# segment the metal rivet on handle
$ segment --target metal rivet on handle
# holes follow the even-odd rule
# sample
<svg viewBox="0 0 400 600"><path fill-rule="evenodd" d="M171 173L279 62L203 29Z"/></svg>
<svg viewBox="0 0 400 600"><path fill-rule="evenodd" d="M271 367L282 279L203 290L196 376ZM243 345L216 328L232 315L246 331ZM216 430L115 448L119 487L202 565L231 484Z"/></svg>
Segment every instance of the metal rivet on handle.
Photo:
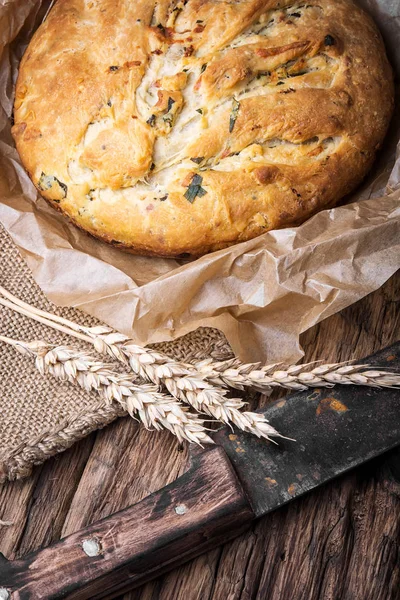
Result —
<svg viewBox="0 0 400 600"><path fill-rule="evenodd" d="M0 600L9 600L11 599L11 595L9 591L6 588L0 587Z"/></svg>
<svg viewBox="0 0 400 600"><path fill-rule="evenodd" d="M94 557L100 555L101 551L101 546L98 540L94 538L90 539L88 539L84 540L82 544L82 548L86 555L90 557ZM0 600L2 600L1 597Z"/></svg>
<svg viewBox="0 0 400 600"><path fill-rule="evenodd" d="M185 514L187 511L187 507L184 505L182 504L177 506L176 505L175 510L176 514L181 515Z"/></svg>

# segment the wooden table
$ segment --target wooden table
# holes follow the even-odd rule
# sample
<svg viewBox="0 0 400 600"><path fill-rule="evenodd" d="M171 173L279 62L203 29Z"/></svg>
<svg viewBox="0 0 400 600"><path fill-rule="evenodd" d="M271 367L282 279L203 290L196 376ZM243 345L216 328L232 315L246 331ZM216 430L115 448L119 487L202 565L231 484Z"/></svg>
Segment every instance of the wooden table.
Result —
<svg viewBox="0 0 400 600"><path fill-rule="evenodd" d="M245 535L120 598L128 600L400 600L400 450L378 459L260 520ZM24 481L6 484L0 490L0 518L14 524L0 527L0 550L9 558L19 557L135 502L173 480L185 470L187 450L180 448L172 436L147 432L127 417L92 436L35 470L33 476ZM306 360L322 359L336 361L362 357L400 339L400 277L398 273L380 290L315 327L303 336L302 342L306 351ZM260 397L260 405L268 400Z"/></svg>

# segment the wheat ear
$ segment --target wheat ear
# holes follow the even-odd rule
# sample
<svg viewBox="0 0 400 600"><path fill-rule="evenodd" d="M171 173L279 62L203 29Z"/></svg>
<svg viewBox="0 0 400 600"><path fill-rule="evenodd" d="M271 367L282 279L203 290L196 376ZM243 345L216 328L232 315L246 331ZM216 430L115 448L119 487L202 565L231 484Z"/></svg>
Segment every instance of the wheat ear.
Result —
<svg viewBox="0 0 400 600"><path fill-rule="evenodd" d="M239 398L231 398L227 396L228 390L216 387L208 381L202 378L194 367L174 360L162 353L136 345L130 340L122 340L119 333L96 332L94 340L96 349L100 352L106 352L115 357L122 353L120 360L128 360L131 370L146 380L165 387L172 396L194 407L196 411L205 413L226 424L233 424L242 430L267 439L274 437L283 437L269 424L264 415L248 411L240 411L247 404Z"/></svg>
<svg viewBox="0 0 400 600"><path fill-rule="evenodd" d="M179 441L186 440L200 445L213 442L207 434L202 421L196 414L189 413L187 409L174 399L158 392L156 386L147 384L137 386L128 373L120 374L111 370L109 365L95 359L92 355L68 346L52 347L44 341L26 342L0 336L1 341L13 346L16 350L35 359L35 366L42 375L50 374L63 381L68 381L77 385L87 391L95 390L107 403L118 402L132 417L137 416L147 429L153 428L157 430L166 429L175 435Z"/></svg>
<svg viewBox="0 0 400 600"><path fill-rule="evenodd" d="M306 364L277 368L277 365L269 365L261 367L257 363L249 364L243 364L234 359L229 361L217 362L206 360L197 362L195 366L201 375L215 385L227 386L241 390L249 387L261 392L268 392L273 388L280 387L299 391L317 387L331 387L337 384L346 385L363 385L373 387L400 387L400 374L374 369L368 365L362 364L352 364L336 363L313 366L315 363Z"/></svg>
<svg viewBox="0 0 400 600"><path fill-rule="evenodd" d="M1 304L56 329L85 341L92 343L98 352L106 354L130 367L132 371L146 380L160 387L164 386L173 397L192 406L196 411L204 413L225 424L233 424L244 431L269 440L273 437L283 437L268 422L262 414L239 410L246 404L242 399L227 397L228 390L219 388L202 378L193 366L175 361L163 353L136 345L125 335L115 332L110 327L85 327L63 318L30 306L0 287L0 292L3 296L0 300Z"/></svg>

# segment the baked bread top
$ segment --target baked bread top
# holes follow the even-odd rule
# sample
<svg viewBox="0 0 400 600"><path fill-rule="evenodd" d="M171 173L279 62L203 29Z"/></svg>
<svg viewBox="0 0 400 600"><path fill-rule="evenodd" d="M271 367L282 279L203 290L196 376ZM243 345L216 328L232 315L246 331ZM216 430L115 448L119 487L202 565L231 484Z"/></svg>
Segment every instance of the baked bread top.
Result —
<svg viewBox="0 0 400 600"><path fill-rule="evenodd" d="M37 30L22 60L16 91L13 134L23 164L42 195L71 218L74 223L94 235L138 253L171 256L187 253L197 255L251 238L273 228L299 223L318 210L334 204L363 179L385 134L393 107L393 79L380 35L369 17L348 0L156 0L58 0L44 23Z"/></svg>

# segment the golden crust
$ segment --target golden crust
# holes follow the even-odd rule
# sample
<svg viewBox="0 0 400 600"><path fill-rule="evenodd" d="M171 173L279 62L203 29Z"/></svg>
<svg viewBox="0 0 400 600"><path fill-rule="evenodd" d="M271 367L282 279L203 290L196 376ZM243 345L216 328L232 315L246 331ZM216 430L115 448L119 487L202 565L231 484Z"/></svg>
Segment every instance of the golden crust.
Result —
<svg viewBox="0 0 400 600"><path fill-rule="evenodd" d="M393 108L393 80L381 38L370 18L348 0L280 0L157 0L59 0L34 36L22 60L16 91L13 134L23 163L41 194L80 227L95 236L138 253L171 256L187 253L198 255L255 237L270 229L301 222L316 211L334 204L358 184L370 167L385 134Z"/></svg>

